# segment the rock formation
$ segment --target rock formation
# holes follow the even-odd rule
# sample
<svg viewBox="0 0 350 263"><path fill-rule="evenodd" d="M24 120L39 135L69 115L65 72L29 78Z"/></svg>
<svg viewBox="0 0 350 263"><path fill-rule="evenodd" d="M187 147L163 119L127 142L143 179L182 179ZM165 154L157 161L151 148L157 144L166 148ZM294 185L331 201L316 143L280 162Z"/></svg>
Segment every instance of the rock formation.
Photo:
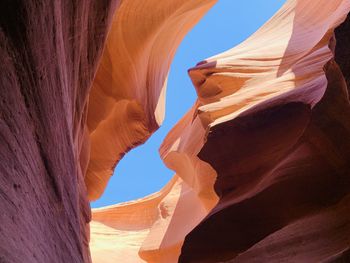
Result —
<svg viewBox="0 0 350 263"><path fill-rule="evenodd" d="M23 0L5 0L0 2L0 158L0 202L1 206L0 221L0 262L12 263L33 262L90 262L88 243L89 236L88 231L91 214L84 182L84 172L81 168L79 160L87 155L86 140L87 135L86 130L87 100L91 85L102 51L107 31L117 5L117 1L101 0L65 0L45 1Z"/></svg>
<svg viewBox="0 0 350 263"><path fill-rule="evenodd" d="M166 81L171 61L178 46L184 36L214 4L216 0L189 0L164 1L160 5L158 0L124 0L116 11L106 45L90 94L87 124L91 142L91 152L85 180L91 201L97 199L104 190L116 164L128 150L144 142L161 124L164 118L165 106Z"/></svg>
<svg viewBox="0 0 350 263"><path fill-rule="evenodd" d="M128 150L144 142L161 124L164 118L166 79L171 61L182 38L217 0L177 0L69 1L61 0L49 2L15 0L0 2L0 89L1 93L0 110L0 203L4 212L0 215L0 262L90 262L101 263L118 262L181 263L233 262L350 262L350 161L349 46L350 0L289 0L271 19L246 41L234 48L197 64L189 73L198 95L196 103L168 135L159 151L165 164L175 172L173 179L159 192L138 200L92 210L92 220L88 201L99 198L106 186L116 164Z"/></svg>

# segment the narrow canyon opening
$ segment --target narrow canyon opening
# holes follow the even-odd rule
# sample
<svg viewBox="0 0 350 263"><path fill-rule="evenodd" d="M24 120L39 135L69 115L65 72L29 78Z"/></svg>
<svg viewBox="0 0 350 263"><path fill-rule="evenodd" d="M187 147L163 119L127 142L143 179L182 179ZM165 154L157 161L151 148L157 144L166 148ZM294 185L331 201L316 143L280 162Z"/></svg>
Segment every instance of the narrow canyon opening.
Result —
<svg viewBox="0 0 350 263"><path fill-rule="evenodd" d="M350 144L349 57L350 0L257 0L243 1L221 0L59 0L55 1L7 0L0 2L0 202L3 211L0 215L0 262L25 263L108 263L123 262L127 263L308 262L350 262ZM165 93L165 78L169 85Z"/></svg>
<svg viewBox="0 0 350 263"><path fill-rule="evenodd" d="M284 0L272 1L265 3L258 0L251 0L240 4L240 10L232 15L233 4L231 0L220 0L183 39L172 62L167 84L165 118L159 129L142 145L138 146L127 153L117 165L111 178L102 196L98 200L91 202L91 207L96 208L129 201L144 197L161 189L173 176L175 172L167 168L160 157L158 150L164 139L169 132L193 105L197 97L195 89L188 75L187 70L206 58L225 51L237 45L245 40L264 24L285 2Z"/></svg>

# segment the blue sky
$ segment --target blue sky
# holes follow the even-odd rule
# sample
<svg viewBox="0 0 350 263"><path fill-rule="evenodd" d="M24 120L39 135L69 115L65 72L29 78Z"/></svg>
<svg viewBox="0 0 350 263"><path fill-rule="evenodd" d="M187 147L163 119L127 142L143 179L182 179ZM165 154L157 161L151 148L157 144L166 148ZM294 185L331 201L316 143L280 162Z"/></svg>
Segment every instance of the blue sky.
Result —
<svg viewBox="0 0 350 263"><path fill-rule="evenodd" d="M143 197L159 190L170 180L174 172L166 168L159 156L158 150L167 133L188 110L192 105L196 98L195 90L187 74L187 69L193 67L197 63L209 57L225 51L242 42L253 33L271 17L283 4L286 0L219 0L218 2L184 39L177 52L171 67L168 83L166 107L166 116L162 126L145 144L134 149L127 154L118 165L102 197L90 205L94 208L127 201Z"/></svg>

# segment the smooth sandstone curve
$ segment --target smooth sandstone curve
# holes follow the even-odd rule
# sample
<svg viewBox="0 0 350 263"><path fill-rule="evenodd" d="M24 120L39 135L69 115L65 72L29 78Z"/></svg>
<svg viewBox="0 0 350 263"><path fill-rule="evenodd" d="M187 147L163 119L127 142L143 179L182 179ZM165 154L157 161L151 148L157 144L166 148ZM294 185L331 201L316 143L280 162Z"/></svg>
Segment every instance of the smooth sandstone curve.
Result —
<svg viewBox="0 0 350 263"><path fill-rule="evenodd" d="M350 149L349 56L350 0L290 0L258 31L237 47L199 63L188 72L199 95L196 103L166 137L160 149L160 154L165 164L175 172L174 178L159 192L139 200L92 210L92 222L88 201L97 199L103 192L116 164L128 150L145 141L161 124L164 117L166 81L170 63L182 38L217 1L213 0L121 0L51 1L13 0L0 3L0 197L0 258L0 262L94 262L98 263L121 262L131 263L216 262L350 262L350 196Z"/></svg>
<svg viewBox="0 0 350 263"><path fill-rule="evenodd" d="M217 0L194 0L158 1L154 0L140 1L123 0L115 13L104 51L89 97L87 123L91 146L90 157L85 180L90 200L95 200L101 196L116 165L123 155L132 148L146 141L162 122L165 114L165 103L166 81L170 65L176 50L182 39L185 35L215 3Z"/></svg>
<svg viewBox="0 0 350 263"><path fill-rule="evenodd" d="M334 76L340 91L344 89L337 65L327 63L334 57L334 31L345 19L350 10L350 1L306 1L290 0L267 23L247 40L233 49L206 60L188 71L198 94L198 101L168 135L161 147L160 152L165 164L177 173L171 183L157 194L134 202L93 210L92 235L92 254L97 253L96 262L104 262L103 253L116 260L126 255L128 262L177 262L181 246L180 262L250 262L258 259L253 244L260 244L263 249L275 244L267 236L272 234L281 235L281 244L288 241L291 247L281 247L281 254L263 251L266 262L284 260L324 260L337 257L346 247L347 227L342 238L335 239L331 236L339 225L349 221L346 217L341 217L346 206L336 204L347 192L347 178L340 175L333 179L330 175L348 169L345 160L330 154L321 139L315 139L314 130L324 119L317 120L314 116L329 114L330 121L338 117L329 113L329 106L322 106L332 100L325 90L334 89L330 78ZM305 237L313 238L319 233L324 233L324 242L338 241L331 249L322 251L322 241L296 258L288 250L302 248L288 239L295 228L302 232L303 223L315 222L314 235L305 233ZM115 244L104 252L99 239L109 237ZM128 219L123 220L120 215L130 212L135 221L128 228ZM318 145L321 156L310 148L310 143ZM318 228L322 222L329 222L329 230ZM289 191L291 196L287 199L279 195ZM286 174L281 172L290 166L295 167ZM335 204L337 208L330 215L328 211ZM343 119L335 123L342 126L347 122ZM312 188L314 184L319 185L312 191L299 190ZM313 214L316 209L323 209L317 216ZM301 233L298 242L306 240ZM309 170L303 168L305 162L310 166ZM332 130L324 136L332 137ZM280 203L273 202L277 195ZM133 210L140 205L142 211ZM299 226L296 222L305 217ZM341 135L347 139L347 133ZM270 211L268 205L274 205ZM342 100L341 91L338 98ZM315 180L317 174L321 177Z"/></svg>
<svg viewBox="0 0 350 263"><path fill-rule="evenodd" d="M107 41L105 50L90 94L88 124L91 141L91 156L86 176L86 182L90 199L94 200L101 195L110 177L117 162L127 150L145 141L162 122L164 112L166 80L171 60L182 38L217 0L197 1L164 1L160 4L156 1L124 1L116 12ZM184 236L192 230L204 217L214 205L216 196L213 190L205 190L212 196L200 198L176 175L168 187L172 190L162 190L159 194L128 204L123 204L94 210L91 226L91 241L90 246L94 262L106 262L122 260L130 262L175 262L179 255ZM126 216L115 225L115 221L118 216L129 212L133 215L136 226L132 223L126 230L120 225L127 225L130 218ZM196 170L215 172L207 165L203 165ZM190 219L185 216L190 212L194 214ZM214 177L208 176L211 181L212 186ZM188 218L186 223L181 218ZM144 223L145 217L149 223ZM128 31L124 32L127 24ZM170 192L166 196L164 192ZM105 227L111 225L116 227Z"/></svg>
<svg viewBox="0 0 350 263"><path fill-rule="evenodd" d="M350 182L349 177L350 171L348 155L350 147L347 142L349 135L349 101L346 84L336 62L330 62L342 40L337 40L334 31L346 18L350 8L350 1L288 1L272 19L248 40L235 48L212 58L194 68L192 72L199 93L204 90L206 96L209 90L215 97L206 98L209 103L199 108L199 115L209 127L208 137L198 157L210 164L217 173L215 189L220 198L219 202L206 218L186 237L179 262L318 262L348 259L349 239L349 230L346 226L350 218L345 214ZM316 225L310 229L310 222ZM322 223L330 224L322 227Z"/></svg>

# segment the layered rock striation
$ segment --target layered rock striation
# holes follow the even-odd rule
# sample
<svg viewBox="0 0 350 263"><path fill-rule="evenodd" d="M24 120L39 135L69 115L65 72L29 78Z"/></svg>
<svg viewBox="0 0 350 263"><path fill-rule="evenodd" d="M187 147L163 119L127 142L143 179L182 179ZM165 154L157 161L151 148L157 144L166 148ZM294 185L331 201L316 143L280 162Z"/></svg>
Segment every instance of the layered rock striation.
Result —
<svg viewBox="0 0 350 263"><path fill-rule="evenodd" d="M85 156L86 121L88 96L112 17L119 1L72 1L68 0L46 1L14 0L16 1L1 1L0 6L0 157L0 203L2 212L0 214L0 262L90 262L89 241L89 223L91 215L84 180L84 170L80 164L81 156Z"/></svg>
<svg viewBox="0 0 350 263"><path fill-rule="evenodd" d="M347 51L345 33L348 20L338 28L349 12L350 2L344 1L288 1L282 9L264 26L249 39L237 47L210 59L190 71L195 80L199 90L217 90L220 98L209 97L210 103L199 108L200 113L209 124L209 133L198 157L212 166L218 175L214 187L220 199L218 203L205 219L186 237L179 262L344 262L348 261L349 237L349 222L348 209L350 174L349 156L350 146L346 141L350 134L348 88L341 71L347 77L345 57ZM220 96L229 89L233 89L225 97Z"/></svg>
<svg viewBox="0 0 350 263"><path fill-rule="evenodd" d="M64 1L42 2L17 0L0 2L0 158L0 205L4 212L0 214L0 262L131 262L167 263L176 262L346 262L350 260L350 195L350 162L349 46L349 24L350 0L290 0L263 26L242 44L199 63L188 71L198 95L196 103L170 132L159 150L165 164L175 172L173 179L158 193L131 202L95 209L91 212L88 202L101 196L117 163L128 150L144 142L161 124L164 118L166 82L170 64L177 47L184 36L214 4L217 0L135 1Z"/></svg>
<svg viewBox="0 0 350 263"><path fill-rule="evenodd" d="M345 23L339 27L348 14L350 6L348 1L319 2L311 1L289 1L259 30L242 44L224 53L208 59L188 71L197 91L198 99L195 105L167 136L160 150L164 163L177 173L172 181L159 193L134 202L94 210L92 226L92 248L98 244L98 238L113 232L109 244L114 244L116 259L131 245L138 254L130 254L130 262L178 262L201 262L313 262L339 260L346 257L349 244L346 211L349 180L348 152L350 148L343 140L348 137L348 100L347 89L341 71L346 72L346 55ZM128 224L130 218L126 216L129 212L133 219L139 217L137 223ZM152 213L150 224L140 223ZM338 67L339 56L345 66Z"/></svg>

